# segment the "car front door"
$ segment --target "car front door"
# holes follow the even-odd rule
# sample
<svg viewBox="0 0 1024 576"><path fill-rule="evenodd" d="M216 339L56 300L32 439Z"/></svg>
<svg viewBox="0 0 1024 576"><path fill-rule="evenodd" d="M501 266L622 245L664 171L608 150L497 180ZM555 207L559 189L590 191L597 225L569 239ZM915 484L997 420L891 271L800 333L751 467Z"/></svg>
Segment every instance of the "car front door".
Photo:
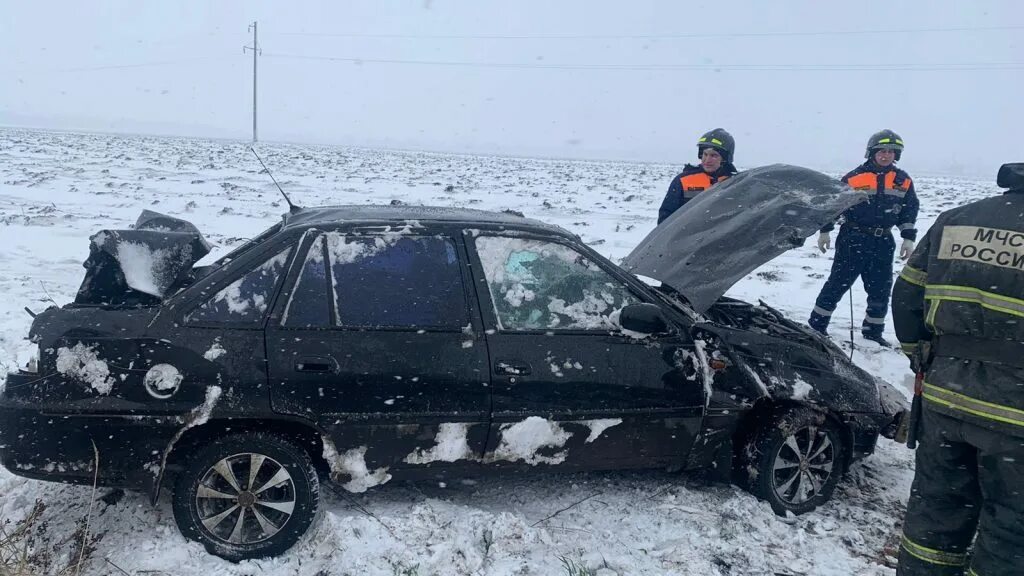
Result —
<svg viewBox="0 0 1024 576"><path fill-rule="evenodd" d="M315 420L331 442L326 453L334 471L348 489L358 491L387 480L396 468L477 466L485 444L490 405L486 346L478 313L471 307L461 239L444 234L378 234L363 232L313 232L303 241L303 263L291 274L266 331L273 410Z"/></svg>
<svg viewBox="0 0 1024 576"><path fill-rule="evenodd" d="M704 371L698 368L697 353L686 331L674 326L669 333L656 335L628 335L618 326L618 314L626 304L655 301L651 295L567 240L479 233L471 240L475 248L475 283L484 313L494 394L492 427L486 459L498 465L554 465L563 468L582 469L682 465L697 435L705 407Z"/></svg>

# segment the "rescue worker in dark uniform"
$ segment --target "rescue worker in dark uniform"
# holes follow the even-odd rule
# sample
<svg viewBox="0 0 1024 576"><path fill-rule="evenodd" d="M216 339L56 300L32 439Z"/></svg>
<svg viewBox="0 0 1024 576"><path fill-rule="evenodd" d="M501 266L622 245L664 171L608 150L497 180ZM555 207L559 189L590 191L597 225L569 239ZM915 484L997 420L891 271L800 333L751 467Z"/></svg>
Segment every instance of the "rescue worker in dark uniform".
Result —
<svg viewBox="0 0 1024 576"><path fill-rule="evenodd" d="M919 206L913 183L908 174L894 165L900 158L904 147L902 139L891 130L883 130L871 136L866 147L866 162L843 177L842 181L855 189L875 192L868 201L852 207L842 214L843 223L836 240L836 252L830 275L818 296L808 322L812 328L824 334L839 301L859 276L862 280L867 297L867 307L862 326L863 337L884 346L889 346L883 335L892 284L895 243L890 231L897 226L903 239L899 257L904 260L913 252L916 235L915 225ZM824 253L830 246L829 232L835 227L830 223L819 232L818 247Z"/></svg>
<svg viewBox="0 0 1024 576"><path fill-rule="evenodd" d="M1006 164L999 170L998 185L1011 189L1002 196L978 201L941 213L901 272L894 287L892 312L897 336L915 371L922 375L920 420L912 424L917 434L916 471L905 519L897 575L902 576L1007 576L1024 574L1024 163Z"/></svg>
<svg viewBox="0 0 1024 576"><path fill-rule="evenodd" d="M687 164L682 172L674 178L659 210L658 222L659 224L701 192L737 173L733 160L735 141L725 129L717 128L705 134L697 141L699 166Z"/></svg>

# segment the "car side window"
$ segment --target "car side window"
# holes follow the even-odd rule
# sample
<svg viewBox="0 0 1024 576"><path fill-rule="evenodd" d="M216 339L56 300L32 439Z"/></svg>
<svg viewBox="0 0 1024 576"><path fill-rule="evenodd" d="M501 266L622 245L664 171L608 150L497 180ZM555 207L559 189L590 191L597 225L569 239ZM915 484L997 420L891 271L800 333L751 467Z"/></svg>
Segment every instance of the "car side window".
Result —
<svg viewBox="0 0 1024 576"><path fill-rule="evenodd" d="M619 330L618 317L622 307L638 302L626 286L584 255L569 247L557 243L534 239L488 236L480 236L475 241L500 327L504 330Z"/></svg>
<svg viewBox="0 0 1024 576"><path fill-rule="evenodd" d="M460 329L469 324L468 309L460 264L455 243L451 239L440 236L412 236L404 234L366 236L332 233L326 235L335 315L335 325L343 327L383 327Z"/></svg>
<svg viewBox="0 0 1024 576"><path fill-rule="evenodd" d="M281 276L292 247L288 247L278 253L259 266L219 291L212 297L186 316L186 321L195 322L221 322L239 324L256 324L262 320L266 312L278 280Z"/></svg>
<svg viewBox="0 0 1024 576"><path fill-rule="evenodd" d="M287 327L326 327L331 325L327 297L328 287L324 237L319 235L312 243L307 253L300 273L285 309L281 324Z"/></svg>

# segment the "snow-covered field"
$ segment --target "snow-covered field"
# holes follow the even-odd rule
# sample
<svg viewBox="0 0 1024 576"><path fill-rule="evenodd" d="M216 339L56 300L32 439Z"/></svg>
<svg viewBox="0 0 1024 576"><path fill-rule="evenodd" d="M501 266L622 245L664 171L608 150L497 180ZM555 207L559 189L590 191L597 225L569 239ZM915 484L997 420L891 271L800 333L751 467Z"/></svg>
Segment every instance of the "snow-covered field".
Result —
<svg viewBox="0 0 1024 576"><path fill-rule="evenodd" d="M78 523L89 514L94 549L77 573L147 575L519 575L893 575L892 559L913 472L912 452L884 439L875 455L853 469L828 505L798 518L777 518L766 504L732 486L706 486L697 478L657 471L494 478L438 484L388 484L360 494L325 489L326 514L317 531L281 558L232 564L207 554L201 546L184 540L174 524L167 492L154 509L142 494L131 493L91 503L92 489L20 479L0 469L0 541L41 501L46 507L34 524L33 551L50 561L35 573L57 573L71 562ZM31 320L24 310L71 302L82 278L89 236L102 228L127 228L145 208L192 220L217 247L210 259L274 223L285 209L279 193L243 143L161 138L66 134L0 129L0 373L14 368L28 349L25 338ZM459 156L260 143L257 149L294 202L301 205L409 203L517 211L567 228L617 262L654 226L663 193L680 166ZM832 262L809 241L742 280L729 294L752 302L760 298L803 322ZM924 232L941 210L998 192L993 183L918 176L915 180L923 207L918 227ZM884 351L856 354L858 364L905 389L908 363L898 352ZM832 325L834 339L848 339L848 305L844 299ZM858 327L864 311L864 292L855 286L854 319ZM851 168L860 155L851 150ZM914 174L910 152L906 168Z"/></svg>

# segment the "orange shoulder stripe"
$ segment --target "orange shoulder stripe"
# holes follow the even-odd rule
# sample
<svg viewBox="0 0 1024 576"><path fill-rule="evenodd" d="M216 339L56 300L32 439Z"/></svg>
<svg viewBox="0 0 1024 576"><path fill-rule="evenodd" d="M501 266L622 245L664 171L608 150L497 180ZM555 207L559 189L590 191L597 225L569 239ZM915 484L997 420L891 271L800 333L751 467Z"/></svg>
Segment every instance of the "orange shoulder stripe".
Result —
<svg viewBox="0 0 1024 576"><path fill-rule="evenodd" d="M847 180L847 184L853 188L859 190L872 190L876 189L877 183L877 178L875 174L870 172L862 172L851 177Z"/></svg>
<svg viewBox="0 0 1024 576"><path fill-rule="evenodd" d="M710 187L712 184L710 177L704 172L700 172L680 177L679 181L684 191L704 190Z"/></svg>
<svg viewBox="0 0 1024 576"><path fill-rule="evenodd" d="M885 177L884 181L884 185L886 189L898 189L904 191L909 190L911 183L911 179L908 177L904 180L900 186L895 186L896 172L888 172Z"/></svg>

